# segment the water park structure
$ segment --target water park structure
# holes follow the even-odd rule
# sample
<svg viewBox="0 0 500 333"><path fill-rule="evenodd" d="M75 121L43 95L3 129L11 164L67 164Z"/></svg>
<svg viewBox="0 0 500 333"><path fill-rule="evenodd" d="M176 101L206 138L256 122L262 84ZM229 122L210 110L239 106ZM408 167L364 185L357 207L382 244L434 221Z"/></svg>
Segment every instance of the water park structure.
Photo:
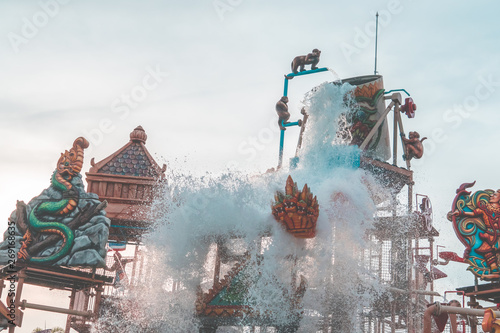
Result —
<svg viewBox="0 0 500 333"><path fill-rule="evenodd" d="M20 201L9 219L9 227L0 246L2 288L0 293L8 297L0 304L1 326L12 333L23 323L23 310L27 308L68 314L66 332L116 331L131 332L185 331L215 333L227 327L243 327L251 332L271 330L281 333L304 332L429 332L434 324L442 333L447 322L455 332L459 322L455 314L470 315L459 324L477 333L478 317L483 317L482 329L493 333L500 325L492 308L484 309L477 301L499 303L498 233L499 192L490 190L467 192L473 183L460 185L448 216L459 239L466 248L463 258L451 252L435 252L435 242L439 234L434 227L431 200L427 195L414 192L412 161L424 155L421 135L415 131L405 132L403 121L406 115L411 128L411 119L419 115L413 98L403 88L385 90L383 76L375 74L335 80L314 87L306 94L300 120L290 123L289 99L288 87L303 76L330 71L318 66L321 51L314 49L310 54L293 58L291 73L285 74L283 93L276 104L280 134L277 166L258 177L250 178L230 174L203 182L167 175L167 165L160 167L146 148L147 134L140 125L132 131L129 142L100 162L91 161L91 167L86 174L87 190L80 174L88 141L80 136L58 160L48 188L27 203ZM434 281L447 276L437 267L450 261L466 262L475 278L475 285L456 289L463 302L433 302L441 294L434 290ZM71 292L69 309L30 303L22 294L24 283ZM290 135L299 126L296 154L285 163L285 134ZM133 256L123 256L120 251L133 247ZM465 297L470 297L469 308L465 308Z"/></svg>

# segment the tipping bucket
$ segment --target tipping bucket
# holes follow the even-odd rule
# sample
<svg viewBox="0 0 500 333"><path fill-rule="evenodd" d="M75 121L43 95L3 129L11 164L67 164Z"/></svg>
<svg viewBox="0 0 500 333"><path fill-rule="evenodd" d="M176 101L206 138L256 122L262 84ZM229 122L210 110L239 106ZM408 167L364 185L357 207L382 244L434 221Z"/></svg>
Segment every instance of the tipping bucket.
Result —
<svg viewBox="0 0 500 333"><path fill-rule="evenodd" d="M348 83L356 87L354 90L354 97L358 107L353 114L351 118L349 130L352 136L351 144L359 146L362 144L376 123L383 115L383 113L386 108L384 97L384 92L383 77L379 75L368 75L344 79L343 78L342 83ZM385 120L366 147L365 152L368 156L385 161L391 158L391 154L390 141L387 120Z"/></svg>

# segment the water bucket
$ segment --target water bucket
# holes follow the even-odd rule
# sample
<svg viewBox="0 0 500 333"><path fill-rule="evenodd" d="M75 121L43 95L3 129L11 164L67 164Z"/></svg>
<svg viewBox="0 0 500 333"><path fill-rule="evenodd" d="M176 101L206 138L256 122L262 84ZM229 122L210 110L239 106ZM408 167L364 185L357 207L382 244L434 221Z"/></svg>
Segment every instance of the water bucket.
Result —
<svg viewBox="0 0 500 333"><path fill-rule="evenodd" d="M366 138L378 120L382 117L386 107L384 97L384 92L383 77L379 75L368 75L344 79L343 78L342 83L348 83L356 87L353 93L357 104L353 113L350 119L350 132L352 136L351 144L360 146ZM387 120L387 118L379 128L365 149L365 154L373 158L385 161L391 158L391 154L390 141Z"/></svg>

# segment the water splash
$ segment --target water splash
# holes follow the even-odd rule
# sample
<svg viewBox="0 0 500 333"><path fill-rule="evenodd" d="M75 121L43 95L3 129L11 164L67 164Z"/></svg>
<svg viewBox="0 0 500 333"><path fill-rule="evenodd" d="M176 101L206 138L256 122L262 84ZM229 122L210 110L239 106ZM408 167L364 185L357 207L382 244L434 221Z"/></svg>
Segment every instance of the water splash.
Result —
<svg viewBox="0 0 500 333"><path fill-rule="evenodd" d="M341 79L340 77L335 70L331 68L327 68L329 72L331 72L334 76L336 78L335 81L340 81Z"/></svg>
<svg viewBox="0 0 500 333"><path fill-rule="evenodd" d="M350 112L352 106L351 93L353 86L324 83L307 94L304 100L309 116L298 166L295 170L281 170L256 177L230 172L217 176L208 174L202 178L171 172L153 210L157 224L153 233L147 237L149 263L154 269L150 279L142 287L131 290L100 323L99 332L107 332L104 322L120 325L120 332L190 332L197 332L198 326L195 311L196 294L200 289L205 292L213 285L214 243L225 244L237 252L246 253L247 262L246 275L259 278L246 284L245 301L256 312L268 316L270 321L278 325L296 324L299 313L290 308L289 296L295 293L294 276L298 279L302 276L308 281L308 288L302 300L304 312L299 332L311 332L312 327L320 329L322 325L335 326L337 332L352 332L357 315L377 290L376 284L358 260L365 248L364 232L371 227L375 206L369 191L373 179L358 168L360 156L359 148L344 144L350 141L338 133L345 125L338 120ZM277 190L283 191L289 173L301 188L306 182L318 199L320 206L316 238L307 240L293 238L272 217L269 203ZM229 261L221 266L222 276L229 271L233 262ZM171 291L174 281L181 287Z"/></svg>

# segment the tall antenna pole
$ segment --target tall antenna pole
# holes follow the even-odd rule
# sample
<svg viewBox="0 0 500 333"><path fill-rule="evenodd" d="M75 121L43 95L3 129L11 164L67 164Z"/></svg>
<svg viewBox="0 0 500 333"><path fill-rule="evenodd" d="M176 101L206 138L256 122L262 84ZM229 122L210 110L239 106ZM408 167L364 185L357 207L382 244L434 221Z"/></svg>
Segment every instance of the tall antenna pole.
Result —
<svg viewBox="0 0 500 333"><path fill-rule="evenodd" d="M375 52L375 64L374 75L377 75L377 53L378 35L378 19L379 15L377 11L376 16L376 29Z"/></svg>

